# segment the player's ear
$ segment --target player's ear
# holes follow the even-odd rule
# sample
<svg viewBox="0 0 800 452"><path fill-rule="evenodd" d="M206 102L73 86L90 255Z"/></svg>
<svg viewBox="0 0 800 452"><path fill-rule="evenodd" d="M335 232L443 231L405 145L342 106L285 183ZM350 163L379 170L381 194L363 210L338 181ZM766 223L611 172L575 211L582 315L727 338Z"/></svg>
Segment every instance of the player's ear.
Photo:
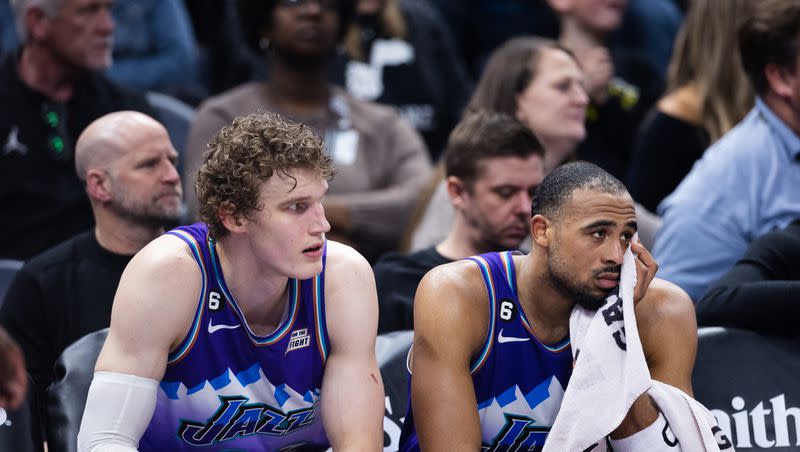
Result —
<svg viewBox="0 0 800 452"><path fill-rule="evenodd" d="M532 240L536 245L544 248L548 248L552 239L553 229L553 225L552 221L539 213L531 218L530 223L530 232Z"/></svg>
<svg viewBox="0 0 800 452"><path fill-rule="evenodd" d="M469 192L465 182L461 179L455 176L448 176L445 181L446 185L446 189L452 205L457 209L463 207L466 201L464 196Z"/></svg>
<svg viewBox="0 0 800 452"><path fill-rule="evenodd" d="M218 217L226 229L233 233L239 232L243 232L247 220L237 213L235 205L230 202L223 202L218 209Z"/></svg>

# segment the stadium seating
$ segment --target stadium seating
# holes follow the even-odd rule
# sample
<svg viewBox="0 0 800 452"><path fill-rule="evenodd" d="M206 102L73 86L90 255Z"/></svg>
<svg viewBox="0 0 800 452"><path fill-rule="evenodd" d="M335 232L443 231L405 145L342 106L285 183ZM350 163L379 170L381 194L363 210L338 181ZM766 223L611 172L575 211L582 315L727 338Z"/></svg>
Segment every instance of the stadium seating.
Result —
<svg viewBox="0 0 800 452"><path fill-rule="evenodd" d="M8 259L0 259L0 306L2 306L5 294L13 279L16 273L23 265L23 261Z"/></svg>
<svg viewBox="0 0 800 452"><path fill-rule="evenodd" d="M800 374L800 338L767 336L751 331L713 327L699 329L698 351L692 381L695 397L714 413L722 429L733 442L736 450L757 451L765 450L800 451L800 386L798 378Z"/></svg>

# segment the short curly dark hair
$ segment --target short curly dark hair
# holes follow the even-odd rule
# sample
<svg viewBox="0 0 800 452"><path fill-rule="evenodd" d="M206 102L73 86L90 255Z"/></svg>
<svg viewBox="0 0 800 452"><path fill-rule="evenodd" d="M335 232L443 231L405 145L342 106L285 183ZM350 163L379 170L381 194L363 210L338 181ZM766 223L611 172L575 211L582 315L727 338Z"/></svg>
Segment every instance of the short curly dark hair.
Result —
<svg viewBox="0 0 800 452"><path fill-rule="evenodd" d="M247 219L253 211L262 210L263 204L259 199L259 186L276 173L287 175L289 171L299 168L318 170L323 178L330 180L334 173L330 158L325 151L323 142L309 126L289 120L276 113L257 113L237 118L229 125L220 130L209 144L195 182L195 188L200 205L199 218L208 225L211 237L222 238L229 234L220 217L221 209L230 210L235 218Z"/></svg>
<svg viewBox="0 0 800 452"><path fill-rule="evenodd" d="M540 214L553 220L560 220L564 206L572 197L573 193L577 190L585 189L614 195L628 193L627 188L616 178L595 164L583 161L575 161L558 166L544 178L533 196L531 208L531 217Z"/></svg>

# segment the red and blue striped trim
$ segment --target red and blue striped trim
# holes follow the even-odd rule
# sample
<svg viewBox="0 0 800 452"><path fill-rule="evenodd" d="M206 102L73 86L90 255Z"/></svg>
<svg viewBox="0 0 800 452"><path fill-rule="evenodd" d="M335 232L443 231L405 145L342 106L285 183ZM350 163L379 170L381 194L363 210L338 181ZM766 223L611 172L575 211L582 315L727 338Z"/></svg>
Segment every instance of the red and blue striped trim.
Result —
<svg viewBox="0 0 800 452"><path fill-rule="evenodd" d="M314 277L313 283L314 291L314 316L316 328L317 346L321 356L323 364L326 362L329 351L329 348L326 337L326 330L325 326L326 319L322 309L324 301L324 295L322 290L324 284L323 277L324 271Z"/></svg>
<svg viewBox="0 0 800 452"><path fill-rule="evenodd" d="M482 276L489 295L489 318L490 320L486 339L480 353L470 368L470 373L475 374L485 364L492 347L495 329L496 295L495 288L491 276L491 272L488 263L480 256L474 256L467 259L478 264Z"/></svg>
<svg viewBox="0 0 800 452"><path fill-rule="evenodd" d="M167 365L174 365L184 358L192 348L196 342L200 329L200 325L202 322L204 302L207 297L208 287L207 274L205 270L204 260L200 245L193 236L181 230L173 230L166 233L175 236L183 240L188 245L193 256L201 272L201 290L193 320L192 325L187 335L177 348L168 355Z"/></svg>

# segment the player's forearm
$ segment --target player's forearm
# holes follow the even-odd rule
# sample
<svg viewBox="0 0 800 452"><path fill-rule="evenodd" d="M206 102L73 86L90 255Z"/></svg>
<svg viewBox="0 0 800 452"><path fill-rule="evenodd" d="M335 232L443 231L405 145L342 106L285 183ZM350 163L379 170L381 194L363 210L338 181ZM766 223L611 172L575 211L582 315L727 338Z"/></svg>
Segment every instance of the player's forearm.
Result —
<svg viewBox="0 0 800 452"><path fill-rule="evenodd" d="M620 452L636 452L646 450L652 452L682 452L682 447L672 431L666 419L648 393L645 393L636 400L621 424L609 437L612 450Z"/></svg>
<svg viewBox="0 0 800 452"><path fill-rule="evenodd" d="M137 450L139 441L150 422L156 405L158 381L132 375L109 372L96 372L90 387L78 437L78 452L128 452Z"/></svg>
<svg viewBox="0 0 800 452"><path fill-rule="evenodd" d="M368 365L338 356L331 356L326 366L321 397L322 415L326 433L335 451L371 451L381 449L383 442L384 389L377 364Z"/></svg>
<svg viewBox="0 0 800 452"><path fill-rule="evenodd" d="M348 401L344 401L340 404L334 419L328 416L325 428L334 450L339 451L372 451L381 449L383 442L383 392L372 391L368 394L352 398ZM356 388L370 390L356 384Z"/></svg>
<svg viewBox="0 0 800 452"><path fill-rule="evenodd" d="M472 439L476 436L470 432L460 431L456 428L443 433L440 431L429 434L424 434L418 429L419 442L421 450L428 452L473 451L481 451L480 435L477 440Z"/></svg>
<svg viewBox="0 0 800 452"><path fill-rule="evenodd" d="M373 451L382 449L383 439L383 431L382 427L383 413L376 410L372 407L367 407L367 411L357 414L358 419L354 419L346 412L338 414L339 419L333 422L325 422L326 433L334 451Z"/></svg>
<svg viewBox="0 0 800 452"><path fill-rule="evenodd" d="M644 392L633 404L622 422L609 436L613 439L619 439L628 437L650 426L657 419L660 412L650 396Z"/></svg>
<svg viewBox="0 0 800 452"><path fill-rule="evenodd" d="M414 421L421 449L425 451L478 451L481 447L481 441L480 422L477 409L477 403L472 402L472 398L465 396L463 391L456 390L448 391L440 386L434 386L428 390L414 392L412 387L412 398L411 402L414 410ZM414 378L425 380L422 371L417 375L415 366ZM457 387L456 383L450 386Z"/></svg>
<svg viewBox="0 0 800 452"><path fill-rule="evenodd" d="M332 450L346 452L372 452L382 449L383 438L367 438L363 436L352 438L352 441L338 441L335 445L332 441ZM353 436L359 436L358 434Z"/></svg>

